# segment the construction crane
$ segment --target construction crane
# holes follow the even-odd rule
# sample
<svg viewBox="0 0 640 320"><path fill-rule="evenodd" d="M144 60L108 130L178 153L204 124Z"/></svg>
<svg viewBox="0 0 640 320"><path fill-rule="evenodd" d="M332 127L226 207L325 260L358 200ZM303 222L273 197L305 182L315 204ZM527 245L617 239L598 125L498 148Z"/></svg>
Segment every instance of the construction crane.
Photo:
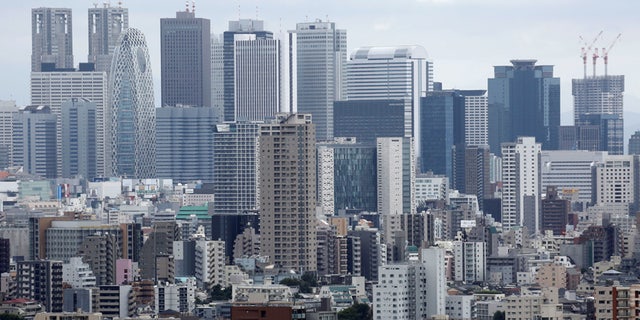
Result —
<svg viewBox="0 0 640 320"><path fill-rule="evenodd" d="M582 49L581 56L583 60L584 72L584 76L586 79L587 75L587 57L593 46L600 37L602 35L603 31L601 30L593 40L590 44L586 43L581 35L580 37L579 37L582 42L583 40L583 45ZM595 59L594 61L594 68L595 66Z"/></svg>
<svg viewBox="0 0 640 320"><path fill-rule="evenodd" d="M608 55L611 49L612 49L619 39L621 37L622 33L619 33L615 39L612 42L608 48L602 48L602 51L605 69L604 75L607 76L608 72Z"/></svg>

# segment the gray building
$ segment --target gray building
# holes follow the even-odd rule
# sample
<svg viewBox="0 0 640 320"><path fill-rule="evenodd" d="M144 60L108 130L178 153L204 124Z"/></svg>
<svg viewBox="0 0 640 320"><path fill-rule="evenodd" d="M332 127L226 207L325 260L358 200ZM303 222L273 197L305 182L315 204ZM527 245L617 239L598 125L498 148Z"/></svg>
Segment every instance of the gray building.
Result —
<svg viewBox="0 0 640 320"><path fill-rule="evenodd" d="M112 7L107 1L100 9L96 3L94 8L88 8L88 38L89 52L87 61L95 64L95 70L100 71L109 72L114 51L118 43L119 36L129 27L128 14L128 9L120 6L116 7Z"/></svg>
<svg viewBox="0 0 640 320"><path fill-rule="evenodd" d="M41 63L52 63L58 68L73 68L73 59L72 12L70 8L43 8L32 8L32 42L31 71L36 72L41 71Z"/></svg>
<svg viewBox="0 0 640 320"><path fill-rule="evenodd" d="M15 101L4 101L0 100L0 170L5 168L11 165L12 155L13 123L14 115L18 113L19 109L16 105Z"/></svg>
<svg viewBox="0 0 640 320"><path fill-rule="evenodd" d="M50 113L50 108L45 106L26 106L18 113L14 115L13 124L13 164L23 166L25 172L47 178L57 178L57 161L56 124L57 119L55 115Z"/></svg>
<svg viewBox="0 0 640 320"><path fill-rule="evenodd" d="M62 132L62 177L68 178L80 175L87 179L92 179L97 176L96 159L96 104L84 98L73 98L61 104Z"/></svg>
<svg viewBox="0 0 640 320"><path fill-rule="evenodd" d="M367 145L375 145L378 137L412 137L412 122L407 120L407 114L411 115L412 100L408 99L401 99L399 100L361 100L335 101L333 105L333 137L353 137L360 143Z"/></svg>
<svg viewBox="0 0 640 320"><path fill-rule="evenodd" d="M631 155L640 155L640 131L636 131L629 139L628 144L628 154Z"/></svg>
<svg viewBox="0 0 640 320"><path fill-rule="evenodd" d="M257 179L258 171L258 134L259 122L237 122L222 124L215 126L213 135L214 145L213 161L215 169L213 173L213 181L215 198L214 209L215 214L238 214L258 208L259 191Z"/></svg>
<svg viewBox="0 0 640 320"><path fill-rule="evenodd" d="M333 136L333 101L345 100L347 94L343 84L345 75L347 40L346 30L336 29L335 23L317 20L313 22L297 23L296 30L290 31L290 52L295 52L295 61L291 62L291 72L292 94L290 98L292 108L297 105L297 112L311 114L316 128L316 140L321 141L330 141Z"/></svg>
<svg viewBox="0 0 640 320"><path fill-rule="evenodd" d="M21 261L17 263L16 270L16 296L29 299L35 300L42 304L46 311L51 312L62 312L63 306L63 292L62 285L63 281L62 261L40 260L34 261Z"/></svg>
<svg viewBox="0 0 640 320"><path fill-rule="evenodd" d="M488 79L488 95L489 137L490 151L496 155L501 154L501 143L514 141L521 136L533 136L536 141L541 143L544 150L556 150L558 143L558 132L560 124L560 79L553 76L553 65L535 65L537 60L511 60L512 66L494 66L494 78Z"/></svg>
<svg viewBox="0 0 640 320"><path fill-rule="evenodd" d="M194 9L190 10L188 6L185 12L177 12L175 18L161 18L161 76L162 106L174 106L179 104L202 107L211 107L211 40L210 19L196 18Z"/></svg>
<svg viewBox="0 0 640 320"><path fill-rule="evenodd" d="M93 311L92 291L96 289L86 288L67 288L63 290L63 312L76 312L79 310L86 313L89 313Z"/></svg>
<svg viewBox="0 0 640 320"><path fill-rule="evenodd" d="M174 182L185 183L200 180L206 183L213 182L214 162L214 138L213 134L218 120L218 113L212 108L186 107L168 107L156 108L156 170L158 178L171 178Z"/></svg>

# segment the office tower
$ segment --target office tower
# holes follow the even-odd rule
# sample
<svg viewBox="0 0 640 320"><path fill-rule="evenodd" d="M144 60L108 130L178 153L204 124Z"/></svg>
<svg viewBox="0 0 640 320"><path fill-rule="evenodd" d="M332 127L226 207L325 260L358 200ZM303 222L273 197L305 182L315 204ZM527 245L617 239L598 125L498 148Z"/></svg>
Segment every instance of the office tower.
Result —
<svg viewBox="0 0 640 320"><path fill-rule="evenodd" d="M14 115L18 113L19 109L16 105L15 101L0 101L0 170L4 169L12 165L12 150L13 128Z"/></svg>
<svg viewBox="0 0 640 320"><path fill-rule="evenodd" d="M411 137L412 122L406 121L405 115L411 111L412 104L410 100L404 99L402 100L369 100L335 101L333 107L333 137L351 137L355 138L357 142L367 145L375 146L377 137Z"/></svg>
<svg viewBox="0 0 640 320"><path fill-rule="evenodd" d="M156 159L155 110L153 92L153 81L148 51L145 38L141 31L130 27L122 34L116 47L109 77L109 108L105 113L106 122L109 133L106 137L108 151L105 155L107 159L107 174L115 176L126 176L134 178L154 178L156 173L155 167Z"/></svg>
<svg viewBox="0 0 640 320"><path fill-rule="evenodd" d="M604 161L607 156L607 152L601 151L567 150L558 150L556 151L542 151L540 154L540 186L541 190L547 190L548 187L554 186L560 194L569 194L577 192L577 199L571 201L582 202L585 209L590 203L592 206L592 197L595 187L593 184L592 173L593 167L600 163L604 163Z"/></svg>
<svg viewBox="0 0 640 320"><path fill-rule="evenodd" d="M62 159L62 115L61 107L62 103L73 98L84 98L96 104L96 174L100 175L104 174L105 168L105 148L106 126L105 109L107 105L108 90L107 89L107 78L105 72L98 72L91 70L90 65L86 72L83 66L82 70L78 70L31 72L31 103L34 105L40 105L49 106L52 114L57 115L57 138L58 158ZM58 173L62 175L62 164L58 162Z"/></svg>
<svg viewBox="0 0 640 320"><path fill-rule="evenodd" d="M214 210L215 214L237 214L257 209L259 204L259 188L257 180L258 172L258 134L259 122L237 122L217 125L213 128L213 142L214 146L213 159L214 168L213 175L214 194L215 194Z"/></svg>
<svg viewBox="0 0 640 320"><path fill-rule="evenodd" d="M73 68L73 58L72 13L70 8L34 8L32 11L32 44L31 67L31 72L37 72L41 71L41 63L53 63L58 68Z"/></svg>
<svg viewBox="0 0 640 320"><path fill-rule="evenodd" d="M381 319L428 319L427 308L427 289L429 285L427 282L427 274L433 270L427 270L425 264L414 262L410 262L399 264L392 264L381 266L379 272L379 283L373 286L373 308L375 311L375 315Z"/></svg>
<svg viewBox="0 0 640 320"><path fill-rule="evenodd" d="M518 226L526 226L530 232L539 233L539 216L538 212L539 192L539 158L541 150L541 144L536 142L535 137L519 137L516 142L506 143L502 143L502 169L503 183L502 206L502 223L505 228L510 228Z"/></svg>
<svg viewBox="0 0 640 320"><path fill-rule="evenodd" d="M224 121L224 67L223 56L224 48L221 36L213 34L211 36L211 96L212 106L216 111L219 116L220 122Z"/></svg>
<svg viewBox="0 0 640 320"><path fill-rule="evenodd" d="M378 138L377 143L377 181L378 197L377 212L382 215L394 215L411 214L415 213L415 202L413 199L413 191L415 188L415 157L413 153L413 138Z"/></svg>
<svg viewBox="0 0 640 320"><path fill-rule="evenodd" d="M623 107L624 75L612 75L596 76L582 78L580 79L572 79L572 94L574 98L574 121L575 125L599 125L602 139L601 144L601 151L607 151L612 155L622 155L624 147L623 136L624 125L623 120Z"/></svg>
<svg viewBox="0 0 640 320"><path fill-rule="evenodd" d="M445 175L451 179L453 176L452 151L454 146L464 151L465 137L465 98L461 91L455 90L440 90L427 93L426 97L422 98L419 117L422 129L420 142L421 146L420 160L421 166L420 171L423 172L431 171L435 174Z"/></svg>
<svg viewBox="0 0 640 320"><path fill-rule="evenodd" d="M628 144L628 154L631 155L640 155L640 131L636 131L629 139Z"/></svg>
<svg viewBox="0 0 640 320"><path fill-rule="evenodd" d="M453 241L454 265L454 280L468 283L481 282L485 282L486 264L486 242L479 242Z"/></svg>
<svg viewBox="0 0 640 320"><path fill-rule="evenodd" d="M223 53L224 121L263 121L267 117L271 118L280 111L281 99L281 57L280 40L273 39L273 33L265 30L263 21L259 20L241 19L240 21L229 21L229 30L223 33Z"/></svg>
<svg viewBox="0 0 640 320"><path fill-rule="evenodd" d="M464 90L463 93L465 100L465 121L464 125L465 131L465 144L469 146L489 145L488 132L488 99L486 94L486 90Z"/></svg>
<svg viewBox="0 0 640 320"><path fill-rule="evenodd" d="M334 215L341 209L352 209L364 211L375 212L377 207L377 171L376 148L357 143L357 140L343 139L336 139L335 143L322 143L317 145L318 182L318 206L322 208L323 212L328 215Z"/></svg>
<svg viewBox="0 0 640 320"><path fill-rule="evenodd" d="M445 258L446 250L441 248L432 247L421 250L421 261L429 271L426 275L427 291L427 298L426 313L428 317L445 314L445 299L447 295L447 290L446 265Z"/></svg>
<svg viewBox="0 0 640 320"><path fill-rule="evenodd" d="M116 7L112 7L107 1L101 9L98 5L94 3L95 8L88 8L88 43L89 47L88 62L95 64L96 71L109 73L114 51L120 36L129 26L128 15L128 9L120 6Z"/></svg>
<svg viewBox="0 0 640 320"><path fill-rule="evenodd" d="M14 114L13 125L13 147L12 149L13 165L18 165L23 167L24 172L40 176L51 179L57 177L56 117L56 115L50 113L50 107L42 106L25 106L19 113Z"/></svg>
<svg viewBox="0 0 640 320"><path fill-rule="evenodd" d="M259 215L255 212L242 212L244 213L222 214L214 214L211 216L212 230L212 235L211 239L225 241L225 252L227 256L227 264L232 264L234 261L234 257L232 253L234 252L234 243L238 236L244 233L247 228L253 228L259 231Z"/></svg>
<svg viewBox="0 0 640 320"><path fill-rule="evenodd" d="M61 312L63 307L62 270L62 262L49 260L33 260L31 261L18 261L16 269L16 296L38 301L48 312Z"/></svg>
<svg viewBox="0 0 640 320"><path fill-rule="evenodd" d="M295 30L290 31L290 52L294 52L294 58L291 62L291 76L292 87L291 106L297 106L297 112L311 114L316 128L316 137L318 141L330 141L333 137L333 101L345 100L346 96L343 82L345 75L347 40L346 30L336 29L335 23L326 21L317 20L313 22L298 23Z"/></svg>
<svg viewBox="0 0 640 320"><path fill-rule="evenodd" d="M417 143L415 151L419 154L421 146L420 99L434 81L430 77L432 65L428 60L427 52L423 47L415 45L413 46L378 47L362 47L352 53L346 67L346 90L347 100L379 100L406 99L409 106L405 110L404 118L405 122L404 127L408 132L404 137L414 137Z"/></svg>
<svg viewBox="0 0 640 320"><path fill-rule="evenodd" d="M597 204L606 204L611 211L614 211L614 206L620 206L621 213L631 213L634 208L636 200L636 171L637 166L635 157L631 155L607 155L602 163L595 164L593 180L595 182L592 203Z"/></svg>
<svg viewBox="0 0 640 320"><path fill-rule="evenodd" d="M493 198L490 183L490 155L488 145L481 145L477 146L468 146L461 151L457 145L452 153L453 157L453 175L451 179L453 183L453 188L465 194L472 195L476 195L479 205L481 211L483 208L483 199Z"/></svg>
<svg viewBox="0 0 640 320"><path fill-rule="evenodd" d="M578 125L576 126L559 126L559 135L558 150L577 150L598 151L602 150L601 147L600 125Z"/></svg>
<svg viewBox="0 0 640 320"><path fill-rule="evenodd" d="M281 114L271 123L260 126L259 136L260 156L259 160L260 210L261 254L269 257L271 263L287 270L295 270L301 272L313 272L317 269L316 256L316 184L316 166L315 127L309 114Z"/></svg>
<svg viewBox="0 0 640 320"><path fill-rule="evenodd" d="M161 30L161 76L162 106L175 106L179 104L200 107L211 107L211 32L209 19L195 17L195 9L188 6L185 11L176 12L176 18L162 18L160 22Z"/></svg>
<svg viewBox="0 0 640 320"><path fill-rule="evenodd" d="M546 194L545 198L541 200L541 231L552 230L554 235L564 235L566 231L566 226L568 222L568 216L571 209L571 205L570 201L559 197L557 187L553 186L546 186Z"/></svg>
<svg viewBox="0 0 640 320"><path fill-rule="evenodd" d="M501 143L510 143L522 136L535 137L536 141L542 144L543 149L548 150L557 149L558 137L558 128L560 124L560 79L553 77L553 65L535 65L536 60L511 60L512 66L494 66L494 78L488 79L488 99L489 121L489 143L492 153L499 155L501 151Z"/></svg>
<svg viewBox="0 0 640 320"><path fill-rule="evenodd" d="M156 118L156 174L158 178L171 178L176 183L186 183L200 180L205 183L213 183L214 169L214 129L218 122L218 115L215 109L209 108L201 108L184 106L170 107L155 108Z"/></svg>
<svg viewBox="0 0 640 320"><path fill-rule="evenodd" d="M62 177L67 178L78 176L91 180L98 175L96 168L96 156L97 152L96 147L96 104L84 98L72 98L61 104L62 132Z"/></svg>

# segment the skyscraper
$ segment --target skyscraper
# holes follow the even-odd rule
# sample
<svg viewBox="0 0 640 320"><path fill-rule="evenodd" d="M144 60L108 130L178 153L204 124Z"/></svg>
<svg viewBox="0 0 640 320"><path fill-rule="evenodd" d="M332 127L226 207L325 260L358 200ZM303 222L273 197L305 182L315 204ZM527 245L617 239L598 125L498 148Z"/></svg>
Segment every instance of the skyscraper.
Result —
<svg viewBox="0 0 640 320"><path fill-rule="evenodd" d="M195 8L190 9L188 5L185 11L176 13L176 18L161 18L161 76L162 106L175 106L179 104L200 107L211 107L211 32L209 19L195 17Z"/></svg>
<svg viewBox="0 0 640 320"><path fill-rule="evenodd" d="M280 40L273 39L273 32L264 30L264 22L260 20L243 19L236 21L229 21L229 30L223 33L223 69L224 121L264 121L265 117L272 117L280 111L281 99L280 93L281 75L280 61L281 57L280 50Z"/></svg>
<svg viewBox="0 0 640 320"><path fill-rule="evenodd" d="M420 98L432 85L433 80L427 77L431 74L425 71L432 69L432 64L428 60L427 52L423 47L416 45L412 46L378 47L363 47L358 49L352 54L346 66L346 90L347 100L378 100L401 99L409 100L410 108L407 108L404 115L405 127L410 129L408 137L414 137L417 143L415 150L418 154L421 148L420 121L419 117L420 111Z"/></svg>
<svg viewBox="0 0 640 320"><path fill-rule="evenodd" d="M636 131L629 139L628 144L628 154L631 155L640 155L640 131Z"/></svg>
<svg viewBox="0 0 640 320"><path fill-rule="evenodd" d="M521 136L535 137L536 141L541 143L544 150L557 150L558 138L558 128L560 124L560 79L553 77L553 65L535 65L536 60L511 60L512 66L494 66L494 78L488 79L488 92L489 130L489 143L492 153L500 155L500 144L506 142L512 142Z"/></svg>
<svg viewBox="0 0 640 320"><path fill-rule="evenodd" d="M213 108L181 107L166 107L156 108L156 169L158 178L171 178L174 182L185 183L199 180L206 183L213 183L214 159L214 129L218 121L218 114Z"/></svg>
<svg viewBox="0 0 640 320"><path fill-rule="evenodd" d="M412 101L408 99L401 99L397 100L360 100L338 101L334 102L333 111L334 118L333 129L333 134L335 138L355 137L357 142L372 146L375 146L377 137L411 137L412 133L412 125L410 121L406 121L405 115L411 112Z"/></svg>
<svg viewBox="0 0 640 320"><path fill-rule="evenodd" d="M129 27L128 14L128 9L120 6L116 7L111 7L107 1L101 9L96 4L94 8L88 8L88 43L89 47L88 62L94 63L97 71L109 73L114 51L121 33Z"/></svg>
<svg viewBox="0 0 640 320"><path fill-rule="evenodd" d="M13 124L14 114L18 113L19 109L16 105L15 101L0 101L0 170L1 170L11 165L12 161L12 155Z"/></svg>
<svg viewBox="0 0 640 320"><path fill-rule="evenodd" d="M125 176L139 178L151 178L156 176L156 157L155 112L153 92L153 82L148 51L145 38L141 31L130 27L122 34L116 47L109 77L109 90L110 104L106 119L108 131L107 140L108 146L107 161L110 170L106 173L117 176Z"/></svg>
<svg viewBox="0 0 640 320"><path fill-rule="evenodd" d="M13 164L23 166L25 172L47 178L57 178L57 166L56 122L56 115L51 114L49 106L25 106L19 113L14 114L13 125L13 146L12 150Z"/></svg>
<svg viewBox="0 0 640 320"><path fill-rule="evenodd" d="M327 141L333 138L333 102L346 99L345 90L343 83L345 72L347 41L346 30L336 29L335 23L317 20L313 22L297 23L296 30L290 31L290 51L295 52L295 61L292 60L291 72L292 88L291 106L297 106L297 111L301 113L310 113L313 117L313 121L316 126L316 137L318 141Z"/></svg>
<svg viewBox="0 0 640 320"><path fill-rule="evenodd" d="M526 226L530 232L534 232L538 233L540 224L538 207L539 205L539 165L538 165L541 149L541 144L536 142L535 137L519 137L515 142L502 144L502 154L503 160L502 164L503 186L502 209L502 223L504 227L509 228L517 226Z"/></svg>
<svg viewBox="0 0 640 320"><path fill-rule="evenodd" d="M623 130L624 130L623 117L623 107L624 75L613 75L595 76L591 77L586 77L582 79L572 79L572 92L574 99L574 121L575 125L596 125L600 126L600 133L602 138L600 151L607 151L612 155L622 155L624 151Z"/></svg>
<svg viewBox="0 0 640 320"><path fill-rule="evenodd" d="M465 144L468 146L473 146L488 145L488 102L486 92L486 90L464 90L465 104L465 121L464 125L465 129Z"/></svg>
<svg viewBox="0 0 640 320"><path fill-rule="evenodd" d="M97 176L96 167L96 103L90 101L82 98L73 98L61 104L62 131L62 178L68 178L80 175L84 178L91 180Z"/></svg>
<svg viewBox="0 0 640 320"><path fill-rule="evenodd" d="M317 243L315 218L316 202L316 163L315 130L309 114L281 114L271 123L260 126L260 198L260 212L261 254L268 256L271 263L286 270L292 269L301 272L314 272L317 268Z"/></svg>
<svg viewBox="0 0 640 320"><path fill-rule="evenodd" d="M72 15L71 9L67 8L34 8L32 11L32 44L31 71L36 72L41 71L41 63L54 63L57 68L73 68L73 58Z"/></svg>

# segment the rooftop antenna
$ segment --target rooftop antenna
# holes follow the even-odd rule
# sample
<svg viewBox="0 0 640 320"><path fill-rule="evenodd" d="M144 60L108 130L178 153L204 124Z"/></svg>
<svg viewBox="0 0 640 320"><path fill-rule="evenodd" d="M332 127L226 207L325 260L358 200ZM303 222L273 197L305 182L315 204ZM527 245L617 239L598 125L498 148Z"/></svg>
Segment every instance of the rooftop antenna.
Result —
<svg viewBox="0 0 640 320"><path fill-rule="evenodd" d="M196 6L195 5L195 1L193 1L191 2L192 6L192 11L195 15L195 10Z"/></svg>
<svg viewBox="0 0 640 320"><path fill-rule="evenodd" d="M608 55L610 51L621 37L622 33L619 33L615 39L612 42L608 48L602 48L603 58L605 67L605 71L604 75L607 76L608 74Z"/></svg>
<svg viewBox="0 0 640 320"><path fill-rule="evenodd" d="M123 8L122 7L123 2L121 1L119 1L118 4L119 8Z"/></svg>
<svg viewBox="0 0 640 320"><path fill-rule="evenodd" d="M190 12L189 7L189 1L187 1L189 0L185 1L185 12Z"/></svg>

